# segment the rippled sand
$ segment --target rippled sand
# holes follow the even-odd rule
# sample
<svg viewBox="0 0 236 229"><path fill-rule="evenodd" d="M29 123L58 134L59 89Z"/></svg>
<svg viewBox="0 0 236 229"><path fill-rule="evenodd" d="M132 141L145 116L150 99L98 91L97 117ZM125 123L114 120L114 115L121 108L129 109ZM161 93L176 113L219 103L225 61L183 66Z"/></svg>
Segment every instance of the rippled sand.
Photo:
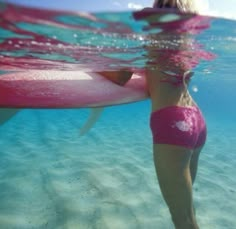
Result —
<svg viewBox="0 0 236 229"><path fill-rule="evenodd" d="M148 103L143 103L113 108L107 108L96 126L85 136L79 137L78 130L84 122L88 114L87 110L25 110L16 115L12 120L0 127L0 228L7 229L49 228L54 229L84 229L88 228L107 229L139 229L173 228L167 208L160 194L152 160L151 136L148 125ZM236 172L235 161L235 129L209 120L209 138L201 156L199 172L194 189L195 203L200 227L209 229L236 228L236 196L235 192L236 184L234 176Z"/></svg>

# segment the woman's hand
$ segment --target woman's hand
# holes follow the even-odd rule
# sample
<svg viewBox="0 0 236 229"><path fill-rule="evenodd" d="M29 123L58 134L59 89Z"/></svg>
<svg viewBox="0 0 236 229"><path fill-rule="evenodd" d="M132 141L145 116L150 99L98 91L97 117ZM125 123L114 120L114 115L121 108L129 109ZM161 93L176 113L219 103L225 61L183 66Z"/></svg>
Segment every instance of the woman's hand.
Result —
<svg viewBox="0 0 236 229"><path fill-rule="evenodd" d="M99 74L109 80L116 84L121 85L119 86L123 86L131 79L133 72L126 70L122 70L118 71L110 71L96 72Z"/></svg>

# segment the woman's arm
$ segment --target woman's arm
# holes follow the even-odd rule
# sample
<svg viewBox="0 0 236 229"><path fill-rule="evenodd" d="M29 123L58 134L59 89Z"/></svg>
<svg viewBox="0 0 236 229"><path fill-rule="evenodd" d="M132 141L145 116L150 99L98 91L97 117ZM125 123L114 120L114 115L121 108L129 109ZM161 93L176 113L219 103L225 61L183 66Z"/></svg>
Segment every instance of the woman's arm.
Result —
<svg viewBox="0 0 236 229"><path fill-rule="evenodd" d="M110 71L96 72L99 74L109 80L116 84L121 85L119 86L123 86L131 79L133 72L126 70L122 70L118 71Z"/></svg>

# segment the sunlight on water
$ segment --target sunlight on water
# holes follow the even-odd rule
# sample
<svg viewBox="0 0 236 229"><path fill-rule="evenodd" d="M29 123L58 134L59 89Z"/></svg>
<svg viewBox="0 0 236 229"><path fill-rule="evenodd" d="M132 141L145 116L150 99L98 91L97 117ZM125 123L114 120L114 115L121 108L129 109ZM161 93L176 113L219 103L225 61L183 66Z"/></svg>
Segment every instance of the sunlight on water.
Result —
<svg viewBox="0 0 236 229"><path fill-rule="evenodd" d="M180 15L172 13L162 13L156 14L150 11L148 16L146 12L106 13L105 14L99 13L90 14L80 13L66 13L49 11L45 14L39 10L15 7L9 4L3 13L4 22L1 31L1 55L4 59L3 67L7 63L11 63L12 67L32 69L77 70L85 68L110 69L125 67L143 68L147 61L148 55L145 47L150 46L154 51L158 52L179 50L180 44L183 42L181 34L187 34L191 36L203 33L210 25L212 19L202 16ZM188 39L188 49L194 51L201 49L201 44L198 44L196 37ZM211 53L202 49L202 53L196 58L203 59L210 59ZM147 19L158 21L155 23L147 23ZM29 57L31 60L31 65L26 65L29 61ZM12 22L16 24L13 28L11 25ZM158 40L151 36L158 36ZM182 29L173 29L177 26ZM9 15L8 11L14 12ZM208 40L209 36L203 39ZM40 64L37 63L39 58Z"/></svg>

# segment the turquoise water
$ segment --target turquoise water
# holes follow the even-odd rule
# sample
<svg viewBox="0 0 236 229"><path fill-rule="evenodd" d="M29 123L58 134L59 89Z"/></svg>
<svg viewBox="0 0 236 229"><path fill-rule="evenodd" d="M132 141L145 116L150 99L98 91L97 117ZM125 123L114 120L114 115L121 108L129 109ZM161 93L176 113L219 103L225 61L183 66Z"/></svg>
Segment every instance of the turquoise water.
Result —
<svg viewBox="0 0 236 229"><path fill-rule="evenodd" d="M149 124L150 102L147 100L142 102L106 108L98 122L85 136L79 136L79 130L86 120L89 114L89 109L25 109L16 114L13 118L0 127L0 228L9 229L47 228L52 229L97 228L102 229L173 228L168 211L159 190L152 159L152 142ZM236 25L234 21L216 20L209 29L199 38L199 42L205 44L206 48L216 54L217 58L210 62L202 62L195 68L195 77L191 80L190 90L205 115L208 127L208 139L201 155L198 174L194 189L194 200L200 227L208 229L236 229L236 182L234 174L236 173L236 152L235 147L236 139L235 108L236 88L235 74L236 70L235 54L236 44Z"/></svg>
<svg viewBox="0 0 236 229"><path fill-rule="evenodd" d="M156 179L152 159L151 135L148 127L149 101L133 104L107 108L93 129L83 137L79 137L78 130L86 119L89 110L23 110L7 123L1 127L0 132L1 165L0 169L1 189L1 215L0 220L2 228L162 228L172 228L169 215L160 193ZM208 139L201 156L198 175L194 188L195 202L199 223L202 228L234 228L236 224L235 217L236 205L235 196L235 152L234 147L236 129L233 120L228 120L223 116L215 117L212 113L212 109L202 109L207 118L208 130ZM207 107L209 101L202 98L197 98L201 107ZM218 92L214 98L218 98Z"/></svg>

